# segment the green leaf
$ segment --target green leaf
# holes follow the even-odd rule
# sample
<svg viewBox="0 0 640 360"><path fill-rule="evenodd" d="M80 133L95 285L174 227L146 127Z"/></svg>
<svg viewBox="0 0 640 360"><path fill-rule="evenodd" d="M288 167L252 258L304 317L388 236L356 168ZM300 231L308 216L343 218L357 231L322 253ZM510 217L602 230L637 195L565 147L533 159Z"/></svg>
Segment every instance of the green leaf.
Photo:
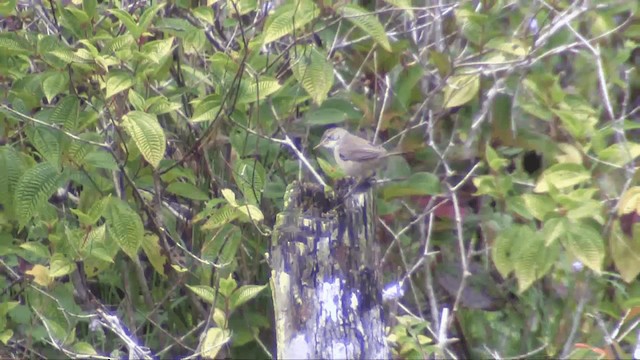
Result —
<svg viewBox="0 0 640 360"><path fill-rule="evenodd" d="M346 4L337 9L337 13L355 25L362 30L368 35L372 37L374 41L387 51L391 52L392 51L385 29L376 17L376 16L359 6L354 4Z"/></svg>
<svg viewBox="0 0 640 360"><path fill-rule="evenodd" d="M79 354L86 355L99 355L93 347L92 345L86 342L78 342L74 344L73 344L72 348L74 352Z"/></svg>
<svg viewBox="0 0 640 360"><path fill-rule="evenodd" d="M546 247L544 240L539 232L535 232L529 227L524 226L521 230L525 230L520 233L523 237L514 239L514 243L517 247L513 257L514 273L518 280L519 290L520 294L527 289L537 280L543 277L549 271L557 256L557 246Z"/></svg>
<svg viewBox="0 0 640 360"><path fill-rule="evenodd" d="M485 149L485 155L487 163L492 170L497 172L504 167L508 165L509 161L500 157L497 153L491 146L487 145Z"/></svg>
<svg viewBox="0 0 640 360"><path fill-rule="evenodd" d="M208 329L206 335L202 344L201 352L203 357L210 359L215 359L222 347L226 344L231 340L231 334L229 330L222 329L218 327L213 327Z"/></svg>
<svg viewBox="0 0 640 360"><path fill-rule="evenodd" d="M68 74L65 72L53 72L44 80L42 86L44 94L48 102L51 102L54 97L59 94L66 90L68 86L69 80Z"/></svg>
<svg viewBox="0 0 640 360"><path fill-rule="evenodd" d="M238 95L237 103L240 104L256 102L263 99L279 90L281 86L277 80L262 77L259 81L252 80L243 80L240 93Z"/></svg>
<svg viewBox="0 0 640 360"><path fill-rule="evenodd" d="M128 204L117 198L111 198L105 209L104 216L107 220L107 228L111 236L125 253L133 259L137 261L137 253L143 240L144 233L144 229L142 221L140 217Z"/></svg>
<svg viewBox="0 0 640 360"><path fill-rule="evenodd" d="M294 76L312 98L316 104L320 105L326 98L333 85L334 76L332 64L328 61L324 55L314 48L307 48L300 46L296 50L296 53L300 55L296 59L292 67Z"/></svg>
<svg viewBox="0 0 640 360"><path fill-rule="evenodd" d="M382 190L382 196L384 200L387 200L400 197L419 195L436 195L441 193L440 181L436 175L426 172L420 172L412 174L407 180L393 183L384 187Z"/></svg>
<svg viewBox="0 0 640 360"><path fill-rule="evenodd" d="M478 93L480 86L480 76L477 74L463 74L451 76L447 81L447 83L444 89L444 93L443 108L450 108L463 105L472 100Z"/></svg>
<svg viewBox="0 0 640 360"><path fill-rule="evenodd" d="M0 201L6 213L11 217L14 213L14 194L20 178L23 175L24 167L17 151L8 146L0 146Z"/></svg>
<svg viewBox="0 0 640 360"><path fill-rule="evenodd" d="M58 131L42 126L27 127L26 133L29 140L37 150L40 155L58 169L60 169L61 161L61 153L60 134Z"/></svg>
<svg viewBox="0 0 640 360"><path fill-rule="evenodd" d="M265 184L266 171L265 170L261 163L254 160L248 160L242 159L235 162L234 165L233 174L236 184L243 194L246 201L252 204L259 205L261 199Z"/></svg>
<svg viewBox="0 0 640 360"><path fill-rule="evenodd" d="M49 122L54 124L63 125L64 130L75 130L79 114L79 102L76 96L69 95L60 100L53 111L49 117Z"/></svg>
<svg viewBox="0 0 640 360"><path fill-rule="evenodd" d="M209 286L199 285L192 286L190 285L186 285L187 287L199 297L210 304L214 304L213 303L215 296L215 290Z"/></svg>
<svg viewBox="0 0 640 360"><path fill-rule="evenodd" d="M233 292L230 298L231 311L233 311L248 301L254 298L263 290L268 287L268 283L264 285L248 285L242 286Z"/></svg>
<svg viewBox="0 0 640 360"><path fill-rule="evenodd" d="M282 5L276 8L275 12L269 17L264 29L264 45L272 42L292 33L296 30L301 28L310 22L319 15L318 9L311 1L305 0L294 1L294 3Z"/></svg>
<svg viewBox="0 0 640 360"><path fill-rule="evenodd" d="M137 24L131 15L127 12L121 9L110 9L109 12L110 12L119 19L121 23L125 25L125 26L134 38L137 39L140 37L143 31L139 28Z"/></svg>
<svg viewBox="0 0 640 360"><path fill-rule="evenodd" d="M76 270L76 265L72 260L67 258L64 254L56 253L51 257L50 264L49 276L53 278L57 277L61 277L70 274Z"/></svg>
<svg viewBox="0 0 640 360"><path fill-rule="evenodd" d="M583 223L575 223L568 227L567 235L562 240L564 247L574 256L584 264L599 275L602 269L602 265L605 255L604 241L601 232L597 231L592 227Z"/></svg>
<svg viewBox="0 0 640 360"><path fill-rule="evenodd" d="M560 164L556 164L546 169L538 180L533 192L541 193L548 192L551 185L552 186L557 189L562 189L574 186L591 179L590 173L581 164L567 163Z"/></svg>
<svg viewBox="0 0 640 360"><path fill-rule="evenodd" d="M143 238L142 244L142 248L156 272L165 277L164 266L167 261L167 257L162 254L158 236L153 234L146 234Z"/></svg>
<svg viewBox="0 0 640 360"><path fill-rule="evenodd" d="M130 74L123 71L118 71L114 70L114 71L109 72L106 83L106 97L107 99L133 86L134 84L134 77Z"/></svg>
<svg viewBox="0 0 640 360"><path fill-rule="evenodd" d="M235 219L239 216L239 214L235 207L227 204L222 207L218 209L215 209L209 218L201 227L201 229L206 230L212 230L229 223Z"/></svg>
<svg viewBox="0 0 640 360"><path fill-rule="evenodd" d="M204 201L209 199L209 196L193 184L184 182L173 182L167 187L166 191L168 192L188 199Z"/></svg>
<svg viewBox="0 0 640 360"><path fill-rule="evenodd" d="M91 18L95 18L96 14L97 4L97 0L82 0L82 5L83 9L87 15Z"/></svg>
<svg viewBox="0 0 640 360"><path fill-rule="evenodd" d="M331 124L339 124L344 122L348 118L348 114L342 110L334 108L326 107L321 107L319 108L313 109L306 112L303 119L304 123L311 126L321 126Z"/></svg>
<svg viewBox="0 0 640 360"><path fill-rule="evenodd" d="M138 31L140 31L140 36L146 31L153 20L158 11L164 7L165 3L156 3L145 10L140 17L138 23Z"/></svg>
<svg viewBox="0 0 640 360"><path fill-rule="evenodd" d="M165 134L156 117L153 115L138 111L132 111L123 117L123 125L126 130L133 139L140 152L147 161L156 169L165 155L166 143Z"/></svg>
<svg viewBox="0 0 640 360"><path fill-rule="evenodd" d="M47 201L59 185L62 179L62 175L48 162L43 162L24 172L16 187L15 198L16 214L19 220L21 227L25 225Z"/></svg>

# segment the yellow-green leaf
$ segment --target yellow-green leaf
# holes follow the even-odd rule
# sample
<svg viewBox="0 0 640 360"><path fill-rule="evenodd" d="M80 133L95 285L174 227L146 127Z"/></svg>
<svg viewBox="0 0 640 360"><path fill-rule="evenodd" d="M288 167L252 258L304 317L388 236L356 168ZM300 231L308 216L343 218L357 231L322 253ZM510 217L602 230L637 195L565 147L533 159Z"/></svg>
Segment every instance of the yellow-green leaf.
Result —
<svg viewBox="0 0 640 360"><path fill-rule="evenodd" d="M618 206L618 214L619 216L630 213L634 211L640 214L640 186L635 186L628 189L621 197Z"/></svg>
<svg viewBox="0 0 640 360"><path fill-rule="evenodd" d="M601 232L596 231L593 227L585 224L576 223L570 225L566 236L562 240L563 245L568 251L585 265L595 272L599 274L602 268L602 264L605 256L605 251L603 238Z"/></svg>
<svg viewBox="0 0 640 360"><path fill-rule="evenodd" d="M451 76L447 81L447 83L444 89L444 94L443 107L450 108L463 105L470 101L477 95L480 85L480 76L477 74L462 74Z"/></svg>
<svg viewBox="0 0 640 360"><path fill-rule="evenodd" d="M36 264L29 270L25 271L26 274L34 276L34 282L37 284L45 287L50 285L53 280L49 274L49 269L40 264Z"/></svg>
<svg viewBox="0 0 640 360"><path fill-rule="evenodd" d="M229 330L224 330L220 328L209 328L202 344L201 354L204 358L215 359L217 355L220 350L231 338Z"/></svg>
<svg viewBox="0 0 640 360"><path fill-rule="evenodd" d="M625 282L630 283L635 280L640 272L640 227L634 224L633 229L633 239L624 234L621 228L619 220L616 220L611 227L612 231L609 239L609 243L611 252L611 256L618 271Z"/></svg>

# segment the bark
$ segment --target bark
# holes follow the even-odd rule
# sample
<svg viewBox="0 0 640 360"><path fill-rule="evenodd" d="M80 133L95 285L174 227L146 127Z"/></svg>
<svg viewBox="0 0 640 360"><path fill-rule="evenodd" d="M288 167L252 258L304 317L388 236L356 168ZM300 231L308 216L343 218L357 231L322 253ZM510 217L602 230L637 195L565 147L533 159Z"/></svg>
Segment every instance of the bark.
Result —
<svg viewBox="0 0 640 360"><path fill-rule="evenodd" d="M272 241L270 260L272 271L271 280L276 322L277 358L282 359L386 359L391 357L385 338L380 277L378 267L379 252L374 240L375 217L372 190L348 196L343 202L338 200L348 194L349 182L337 185L338 197L324 191L321 186L313 184L292 184L285 195L285 211L278 215Z"/></svg>

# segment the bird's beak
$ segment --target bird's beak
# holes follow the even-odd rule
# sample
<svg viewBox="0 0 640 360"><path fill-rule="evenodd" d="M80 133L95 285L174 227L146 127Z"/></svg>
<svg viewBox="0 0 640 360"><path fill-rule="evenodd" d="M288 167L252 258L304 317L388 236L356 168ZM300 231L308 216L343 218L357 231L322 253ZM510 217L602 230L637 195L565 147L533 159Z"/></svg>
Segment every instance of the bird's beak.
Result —
<svg viewBox="0 0 640 360"><path fill-rule="evenodd" d="M324 141L322 141L316 145L313 149L315 150L324 145Z"/></svg>

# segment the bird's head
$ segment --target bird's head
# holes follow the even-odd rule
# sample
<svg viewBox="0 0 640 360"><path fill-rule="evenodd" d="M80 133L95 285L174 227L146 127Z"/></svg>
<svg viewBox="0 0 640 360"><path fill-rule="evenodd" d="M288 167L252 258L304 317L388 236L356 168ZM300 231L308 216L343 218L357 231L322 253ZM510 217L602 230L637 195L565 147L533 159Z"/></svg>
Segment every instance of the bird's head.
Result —
<svg viewBox="0 0 640 360"><path fill-rule="evenodd" d="M344 137L349 134L348 131L342 128L332 128L327 130L326 130L322 137L320 142L314 149L321 147L323 147L331 149L335 148Z"/></svg>

